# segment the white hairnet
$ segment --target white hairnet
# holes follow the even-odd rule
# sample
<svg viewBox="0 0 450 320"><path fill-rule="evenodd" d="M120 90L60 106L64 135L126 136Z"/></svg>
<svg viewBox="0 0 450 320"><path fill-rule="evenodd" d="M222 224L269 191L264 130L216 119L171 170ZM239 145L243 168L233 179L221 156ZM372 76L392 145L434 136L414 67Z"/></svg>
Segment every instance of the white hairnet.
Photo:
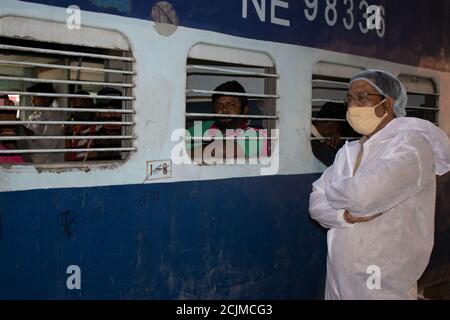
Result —
<svg viewBox="0 0 450 320"><path fill-rule="evenodd" d="M407 97L407 93L405 88L398 78L391 74L385 71L379 70L366 70L356 75L351 79L350 84L358 80L363 80L368 82L382 95L386 97L390 97L395 100L394 105L394 112L397 117L402 117L406 116Z"/></svg>

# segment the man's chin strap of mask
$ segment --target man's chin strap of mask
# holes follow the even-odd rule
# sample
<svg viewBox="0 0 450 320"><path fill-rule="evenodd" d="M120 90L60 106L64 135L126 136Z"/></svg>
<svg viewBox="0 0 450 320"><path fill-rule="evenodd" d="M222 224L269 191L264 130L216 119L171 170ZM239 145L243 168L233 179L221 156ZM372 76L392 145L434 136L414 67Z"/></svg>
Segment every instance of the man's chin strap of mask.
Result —
<svg viewBox="0 0 450 320"><path fill-rule="evenodd" d="M375 110L378 106L384 103L388 99L386 98L376 105L372 107L352 107L347 109L347 120L353 129L357 132L365 136L367 136L374 132L375 130L386 117L388 114L387 112L380 118L376 115Z"/></svg>

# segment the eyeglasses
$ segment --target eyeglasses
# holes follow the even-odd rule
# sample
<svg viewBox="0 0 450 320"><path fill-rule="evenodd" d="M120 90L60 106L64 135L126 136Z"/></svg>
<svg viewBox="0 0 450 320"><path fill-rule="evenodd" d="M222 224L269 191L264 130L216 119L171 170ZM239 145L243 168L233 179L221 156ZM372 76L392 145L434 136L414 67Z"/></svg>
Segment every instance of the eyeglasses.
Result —
<svg viewBox="0 0 450 320"><path fill-rule="evenodd" d="M354 101L358 104L365 104L368 100L369 102L369 96L378 96L384 98L386 97L380 94L375 94L364 92L358 92L356 96L351 95L349 94L345 97L344 101L347 107Z"/></svg>

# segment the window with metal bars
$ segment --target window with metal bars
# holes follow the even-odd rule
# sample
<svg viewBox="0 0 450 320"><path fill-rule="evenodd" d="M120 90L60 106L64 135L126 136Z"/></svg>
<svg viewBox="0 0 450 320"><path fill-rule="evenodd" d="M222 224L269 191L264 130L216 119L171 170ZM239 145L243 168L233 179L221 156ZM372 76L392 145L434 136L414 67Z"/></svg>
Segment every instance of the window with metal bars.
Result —
<svg viewBox="0 0 450 320"><path fill-rule="evenodd" d="M272 60L267 55L236 49L221 48L202 45L191 50L187 63L186 116L186 128L189 134L186 138L186 149L193 157L197 149L204 155L205 148L214 143L222 143L224 149L229 142L237 144L234 150L233 158L250 159L256 159L262 157L270 157L277 139L273 130L278 128L278 116L276 108L276 102L278 98L276 86L278 77ZM241 109L221 111L221 97L234 97ZM239 84L243 90L233 90L236 86L240 89ZM247 104L249 108L244 108L243 104ZM251 59L254 54L256 59ZM229 160L229 154L225 156Z"/></svg>
<svg viewBox="0 0 450 320"><path fill-rule="evenodd" d="M0 164L57 164L62 163L68 166L77 162L123 161L136 149L133 144L133 99L134 75L133 64L134 60L131 51L62 44L4 37L0 37L0 97L0 131Z"/></svg>
<svg viewBox="0 0 450 320"><path fill-rule="evenodd" d="M313 153L317 159L327 166L330 166L334 161L335 156L340 147L342 147L346 140L355 140L360 138L360 135L353 130L346 121L346 107L344 101L348 88L349 78L345 78L317 75L313 75L312 102L312 118L311 145Z"/></svg>
<svg viewBox="0 0 450 320"><path fill-rule="evenodd" d="M312 82L312 121L311 144L314 155L323 163L328 166L332 164L337 151L346 141L356 140L362 137L352 129L346 120L345 114L346 110L344 100L347 93L350 77L336 77L328 75L320 75L314 74ZM408 94L407 116L411 117L415 117L427 120L437 125L439 120L439 110L438 106L439 96L433 81L429 78L420 77L413 75L400 75L399 80L404 84Z"/></svg>
<svg viewBox="0 0 450 320"><path fill-rule="evenodd" d="M421 118L429 121L439 126L439 94L433 79L414 75L400 74L399 78L404 85L408 93L407 116Z"/></svg>

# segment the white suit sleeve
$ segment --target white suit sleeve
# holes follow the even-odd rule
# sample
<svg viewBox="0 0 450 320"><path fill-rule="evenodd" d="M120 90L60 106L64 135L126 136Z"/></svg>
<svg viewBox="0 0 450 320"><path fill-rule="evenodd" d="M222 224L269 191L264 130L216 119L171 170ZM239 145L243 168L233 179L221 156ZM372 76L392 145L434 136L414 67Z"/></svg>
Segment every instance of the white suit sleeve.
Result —
<svg viewBox="0 0 450 320"><path fill-rule="evenodd" d="M334 173L334 164L326 170L318 180L313 183L313 190L310 196L310 203L309 210L311 218L315 220L321 225L326 228L352 226L343 219L343 214L345 210L337 209L333 208L329 203L326 197L325 190L326 185Z"/></svg>
<svg viewBox="0 0 450 320"><path fill-rule="evenodd" d="M391 144L383 153L379 160L367 166L362 165L354 177L346 177L338 175L334 175L326 187L326 197L331 206L337 209L347 209L351 214L361 217L370 216L384 212L399 204L407 199L432 177L434 160L431 147L426 139L419 134L409 133L393 140Z"/></svg>

